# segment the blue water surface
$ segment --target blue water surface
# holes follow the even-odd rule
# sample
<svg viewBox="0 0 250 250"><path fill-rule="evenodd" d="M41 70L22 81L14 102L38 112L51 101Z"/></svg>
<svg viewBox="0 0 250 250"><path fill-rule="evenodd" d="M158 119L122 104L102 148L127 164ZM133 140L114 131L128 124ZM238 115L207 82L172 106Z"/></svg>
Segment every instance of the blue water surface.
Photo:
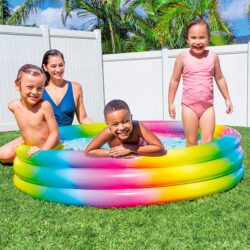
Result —
<svg viewBox="0 0 250 250"><path fill-rule="evenodd" d="M92 139L93 138L76 138L78 139L66 140L61 143L64 145L64 146L66 150L84 150L89 143ZM169 150L170 149L182 148L186 146L186 143L185 138L181 137L160 137L159 135L159 138L163 144L165 148L165 149ZM106 144L101 148L108 148L110 147Z"/></svg>

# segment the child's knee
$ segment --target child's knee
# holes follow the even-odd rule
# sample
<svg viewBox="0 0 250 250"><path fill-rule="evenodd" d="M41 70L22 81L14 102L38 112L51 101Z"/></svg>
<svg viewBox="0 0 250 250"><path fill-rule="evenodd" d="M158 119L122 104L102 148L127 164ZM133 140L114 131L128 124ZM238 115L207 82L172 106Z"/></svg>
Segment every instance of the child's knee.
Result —
<svg viewBox="0 0 250 250"><path fill-rule="evenodd" d="M198 138L196 137L188 137L187 136L186 141L187 146L194 146L198 144Z"/></svg>
<svg viewBox="0 0 250 250"><path fill-rule="evenodd" d="M13 162L14 158L15 158L15 154L13 150L4 150L0 152L0 162L6 164L4 163L9 163Z"/></svg>
<svg viewBox="0 0 250 250"><path fill-rule="evenodd" d="M202 144L206 144L211 142L213 138L212 136L208 135L209 136L204 136L201 138L201 142Z"/></svg>

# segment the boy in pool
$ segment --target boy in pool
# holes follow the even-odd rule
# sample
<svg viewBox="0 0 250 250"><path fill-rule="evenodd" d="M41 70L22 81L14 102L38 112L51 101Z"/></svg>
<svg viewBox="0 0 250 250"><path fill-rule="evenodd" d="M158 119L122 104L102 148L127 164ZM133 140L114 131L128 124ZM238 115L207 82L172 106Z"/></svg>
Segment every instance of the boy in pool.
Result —
<svg viewBox="0 0 250 250"><path fill-rule="evenodd" d="M45 76L41 68L30 64L24 64L19 70L15 81L16 89L20 91L21 98L10 102L8 107L15 117L21 133L21 139L11 141L13 150L12 154L7 157L4 162L12 162L15 156L15 147L23 143L32 147L28 152L28 157L40 150L47 150L55 147L58 143L59 131L53 112L51 105L48 102L41 99L45 83Z"/></svg>
<svg viewBox="0 0 250 250"><path fill-rule="evenodd" d="M88 156L101 157L121 157L135 155L153 156L157 156L166 154L164 147L159 138L146 128L141 122L132 120L132 116L130 110L128 106L124 101L120 100L113 100L105 105L104 114L105 120L108 126L98 135L91 141L85 150L85 154ZM110 148L110 149L100 148L107 142Z"/></svg>

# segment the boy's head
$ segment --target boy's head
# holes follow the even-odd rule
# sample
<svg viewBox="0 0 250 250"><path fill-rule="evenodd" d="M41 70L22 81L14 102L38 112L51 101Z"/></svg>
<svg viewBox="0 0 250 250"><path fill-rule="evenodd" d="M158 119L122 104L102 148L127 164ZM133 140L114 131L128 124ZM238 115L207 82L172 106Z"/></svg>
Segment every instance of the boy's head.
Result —
<svg viewBox="0 0 250 250"><path fill-rule="evenodd" d="M44 88L45 80L45 76L43 70L39 67L35 65L29 64L25 64L19 69L16 80L15 81L16 88L20 91L21 97L22 100L32 105L34 105L41 99L43 90Z"/></svg>
<svg viewBox="0 0 250 250"><path fill-rule="evenodd" d="M125 102L121 100L113 100L111 101L105 105L104 112L105 121L109 127L110 131L117 137L121 140L126 140L130 135L133 129L132 120L132 116L130 112L130 110L126 102Z"/></svg>

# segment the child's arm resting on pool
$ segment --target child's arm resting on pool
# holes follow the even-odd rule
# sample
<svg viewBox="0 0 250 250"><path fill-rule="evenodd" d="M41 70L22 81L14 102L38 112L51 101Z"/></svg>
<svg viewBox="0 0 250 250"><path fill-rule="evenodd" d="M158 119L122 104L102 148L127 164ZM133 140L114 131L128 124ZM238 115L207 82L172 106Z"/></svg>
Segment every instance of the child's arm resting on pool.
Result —
<svg viewBox="0 0 250 250"><path fill-rule="evenodd" d="M29 151L28 154L28 156L30 156L36 152L40 150L48 150L52 148L58 144L59 133L58 126L55 119L52 107L51 106L48 101L43 101L41 108L43 109L44 117L45 121L47 124L49 133L48 137L46 141L41 148L36 146L32 146Z"/></svg>
<svg viewBox="0 0 250 250"><path fill-rule="evenodd" d="M111 150L102 148L101 147L111 139L112 135L109 131L108 127L107 129L106 127L102 132L95 137L88 145L84 151L86 156L103 157L108 157L109 155L109 151Z"/></svg>
<svg viewBox="0 0 250 250"><path fill-rule="evenodd" d="M126 156L131 154L135 154L143 156L158 156L166 154L166 150L161 142L158 137L149 130L141 123L139 121L139 129L141 138L143 138L147 144L145 145L124 144L121 145L110 149L109 156L114 157L119 157Z"/></svg>

